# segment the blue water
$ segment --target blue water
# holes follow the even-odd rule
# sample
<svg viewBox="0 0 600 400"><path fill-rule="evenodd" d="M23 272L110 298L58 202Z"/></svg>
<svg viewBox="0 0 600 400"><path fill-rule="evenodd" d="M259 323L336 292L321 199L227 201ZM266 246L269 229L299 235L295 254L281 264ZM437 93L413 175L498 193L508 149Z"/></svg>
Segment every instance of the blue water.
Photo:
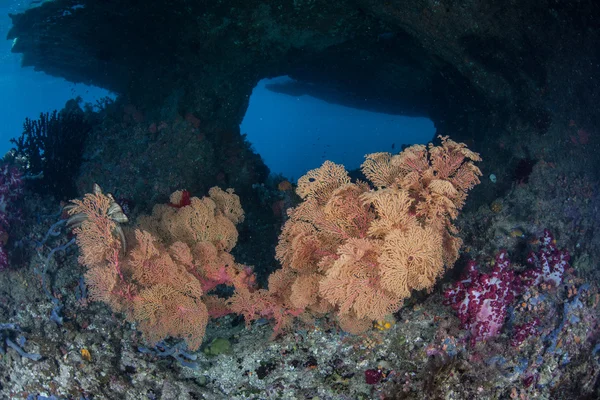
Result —
<svg viewBox="0 0 600 400"><path fill-rule="evenodd" d="M96 99L111 95L107 90L82 84L76 84L70 83L61 78L52 77L43 73L34 71L32 67L24 68L20 67L21 55L10 52L13 42L5 39L12 24L8 14L21 12L28 8L28 3L14 0L0 0L0 54L0 156L4 155L12 146L9 142L10 138L20 136L25 118L38 118L41 112L50 112L56 109L61 110L68 100L80 96L86 102L95 103Z"/></svg>
<svg viewBox="0 0 600 400"><path fill-rule="evenodd" d="M280 173L289 178L297 179L310 169L317 168L326 160L344 164L348 170L359 167L363 160L365 154L385 151L396 153L400 151L402 144L429 143L435 135L435 128L433 122L427 118L417 118L371 112L328 103L307 95L297 97L270 92L264 86L269 83L290 78L281 77L274 79L264 79L254 88L246 115L241 125L241 132L246 133L255 150L260 154L272 173Z"/></svg>
<svg viewBox="0 0 600 400"><path fill-rule="evenodd" d="M294 180L309 170L318 167L326 160L344 164L348 170L359 167L366 153L381 151L399 152L402 144L427 143L434 137L435 128L431 120L370 112L332 104L306 95L297 97L271 92L264 88L267 83L281 81L289 78L263 79L253 91L246 115L241 125L241 132L247 134L248 139L274 174L279 173ZM100 98L114 95L103 89L82 84L76 84L35 71L32 67L22 68L20 64L21 55L11 53L12 41L4 40L0 42L0 137L0 157L12 147L8 140L20 136L25 118L38 118L41 113L63 108L67 100L80 96L84 101L93 103ZM7 14L22 12L29 4L13 0L0 0L0 37L6 38L11 22ZM363 139L365 135L370 138L366 143Z"/></svg>

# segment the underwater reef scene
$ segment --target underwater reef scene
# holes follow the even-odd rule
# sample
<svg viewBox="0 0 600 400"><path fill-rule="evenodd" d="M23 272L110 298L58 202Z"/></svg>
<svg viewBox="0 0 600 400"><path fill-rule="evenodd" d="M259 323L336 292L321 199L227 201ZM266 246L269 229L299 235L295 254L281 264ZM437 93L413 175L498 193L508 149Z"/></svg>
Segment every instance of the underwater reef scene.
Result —
<svg viewBox="0 0 600 400"><path fill-rule="evenodd" d="M37 2L24 13L11 15L12 52L22 54L22 65L74 82L83 82L110 90L117 96L89 104L72 98L62 110L37 110L40 119L28 118L0 164L0 399L152 399L311 399L315 400L420 399L599 399L600 390L600 6L595 2L524 1L509 5L502 1L271 0L168 2L57 0ZM358 170L326 159L321 165L310 165L298 180L271 173L240 127L252 90L262 78L288 75L295 84L275 90L295 97L299 87L326 101L384 113L431 118L437 131L430 143L401 145L366 154ZM284 125L274 141L294 149ZM345 132L339 132L339 146L344 147Z"/></svg>

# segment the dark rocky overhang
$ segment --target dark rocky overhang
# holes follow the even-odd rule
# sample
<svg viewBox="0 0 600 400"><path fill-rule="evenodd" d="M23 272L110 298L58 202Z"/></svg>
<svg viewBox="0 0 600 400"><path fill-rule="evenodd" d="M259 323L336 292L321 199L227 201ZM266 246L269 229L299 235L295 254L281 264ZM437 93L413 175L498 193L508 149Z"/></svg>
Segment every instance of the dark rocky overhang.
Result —
<svg viewBox="0 0 600 400"><path fill-rule="evenodd" d="M15 39L13 51L23 54L23 64L74 82L84 82L104 87L125 96L146 109L169 103L179 111L192 110L202 118L218 125L237 126L243 117L252 88L261 78L287 74L308 87L318 87L323 97L335 93L339 103L350 102L361 108L359 99L365 99L364 108L399 114L429 116L440 130L466 140L485 133L484 124L498 124L512 116L540 120L540 129L544 130L552 100L569 93L557 93L562 86L551 78L570 72L575 64L581 69L567 78L583 83L596 67L579 59L597 59L599 9L595 2L522 1L514 4L503 1L471 2L438 1L430 2L398 0L294 1L172 1L156 2L122 1L56 0L11 17L14 25L8 39ZM596 98L595 88L584 88L587 98Z"/></svg>

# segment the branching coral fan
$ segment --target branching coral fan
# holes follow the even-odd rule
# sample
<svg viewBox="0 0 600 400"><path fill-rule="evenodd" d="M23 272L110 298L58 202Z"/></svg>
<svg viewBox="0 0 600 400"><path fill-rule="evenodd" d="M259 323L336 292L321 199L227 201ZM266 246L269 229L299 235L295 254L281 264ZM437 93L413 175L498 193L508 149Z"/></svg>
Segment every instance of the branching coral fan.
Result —
<svg viewBox="0 0 600 400"><path fill-rule="evenodd" d="M236 263L229 252L235 245L238 235L235 225L243 220L244 216L238 197L232 190L224 191L216 187L209 190L209 197L200 198L186 196L186 192L179 191L173 194L169 205L157 205L150 216L140 217L136 230L126 233L130 250L124 252L120 236L115 234L118 225L109 215L111 200L99 190L85 196L83 200L74 200L69 210L70 215L83 215L81 225L74 230L81 253L79 261L88 268L85 276L90 292L90 299L105 302L116 312L123 312L131 322L136 322L148 341L155 343L168 336L184 339L192 351L200 346L209 316L217 316L229 312L223 300L206 293L220 284L252 285L253 278L248 268Z"/></svg>
<svg viewBox="0 0 600 400"><path fill-rule="evenodd" d="M463 145L441 136L441 146L414 145L397 155L378 153L367 155L361 169L370 182L352 182L343 166L327 161L319 168L309 172L298 181L297 193L305 200L298 206L288 211L290 217L284 226L275 254L284 267L269 276L269 289L256 289L250 268L237 264L229 253L237 241L236 224L244 219L239 199L233 192L212 188L206 198L191 198L186 191L173 193L169 205L156 205L151 216L141 217L134 232L127 232L130 251L124 251L116 223L110 216L111 199L97 190L80 201L75 200L69 212L83 222L75 231L81 251L80 262L88 268L86 278L92 299L104 302L136 323L149 341L156 342L168 336L184 338L192 351L200 346L208 318L234 312L244 316L247 324L259 318L275 319L275 334L288 327L296 317L306 319L334 312L342 329L358 333L369 327L371 322L397 310L414 289L431 289L445 267L456 261L462 243L452 222L463 205L469 190L479 182L480 170L473 164L481 158ZM236 291L228 301L205 294L219 284L233 285Z"/></svg>
<svg viewBox="0 0 600 400"><path fill-rule="evenodd" d="M388 313L397 311L412 290L431 289L446 266L455 263L462 242L452 221L464 204L468 191L479 182L480 171L473 162L480 160L480 156L446 137L441 137L441 146L413 145L397 155L378 153L367 155L361 169L371 184L351 181L344 167L328 161L299 179L297 192L304 200L299 206L288 211L289 219L284 226L275 254L284 267L270 278L268 291L256 295L259 299L237 294L232 298L233 307L251 320L266 315L275 318L278 326L285 325L290 316L308 317L334 312L342 329L351 332L360 332L368 328L373 320L381 319ZM249 310L265 301L271 306Z"/></svg>

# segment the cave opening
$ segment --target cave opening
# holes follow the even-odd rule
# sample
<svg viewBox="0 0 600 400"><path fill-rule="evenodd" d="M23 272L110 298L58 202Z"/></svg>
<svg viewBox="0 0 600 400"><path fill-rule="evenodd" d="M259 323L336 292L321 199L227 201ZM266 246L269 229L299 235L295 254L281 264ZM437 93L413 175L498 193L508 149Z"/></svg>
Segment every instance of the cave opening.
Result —
<svg viewBox="0 0 600 400"><path fill-rule="evenodd" d="M425 117L414 117L370 111L367 103L362 107L349 107L344 100L344 93L337 93L336 101L330 96L314 97L323 94L312 85L298 82L286 76L261 80L254 89L250 98L248 108L240 127L242 133L247 135L247 139L269 168L272 174L279 174L292 181L296 180L310 169L317 168L326 160L345 165L348 170L357 169L362 162L365 154L376 152L398 153L406 146L414 144L426 144L434 138L436 129L432 120Z"/></svg>

